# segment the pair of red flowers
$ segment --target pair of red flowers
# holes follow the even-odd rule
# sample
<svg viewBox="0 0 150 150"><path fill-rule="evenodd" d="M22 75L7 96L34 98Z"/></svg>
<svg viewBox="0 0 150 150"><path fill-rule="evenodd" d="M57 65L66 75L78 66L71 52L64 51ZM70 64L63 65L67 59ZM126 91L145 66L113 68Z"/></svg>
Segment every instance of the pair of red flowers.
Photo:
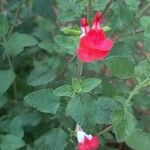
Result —
<svg viewBox="0 0 150 150"><path fill-rule="evenodd" d="M111 39L107 37L104 31L100 26L101 20L102 20L102 16L101 13L97 12L94 17L93 22L91 29L87 22L86 18L82 18L80 21L81 29L83 33L82 34L80 37L79 45L77 49L77 56L81 61L86 62L90 62L103 59L104 58L108 55L113 46L113 43Z"/></svg>

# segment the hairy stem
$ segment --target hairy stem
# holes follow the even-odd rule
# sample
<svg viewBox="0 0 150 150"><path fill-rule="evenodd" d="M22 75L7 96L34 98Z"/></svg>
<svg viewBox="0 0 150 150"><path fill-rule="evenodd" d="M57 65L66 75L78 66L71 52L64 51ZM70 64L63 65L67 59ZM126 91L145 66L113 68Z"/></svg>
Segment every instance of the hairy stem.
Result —
<svg viewBox="0 0 150 150"><path fill-rule="evenodd" d="M88 22L91 27L92 23L92 0L88 0L88 5L87 14Z"/></svg>
<svg viewBox="0 0 150 150"><path fill-rule="evenodd" d="M150 3L149 3L142 9L140 10L142 11L140 11L138 16L140 17L150 6Z"/></svg>
<svg viewBox="0 0 150 150"><path fill-rule="evenodd" d="M97 135L101 135L108 131L112 129L112 125L110 125L108 126L99 132Z"/></svg>
<svg viewBox="0 0 150 150"><path fill-rule="evenodd" d="M103 17L105 15L107 11L110 7L113 1L114 0L109 0L109 1L106 6L102 13Z"/></svg>
<svg viewBox="0 0 150 150"><path fill-rule="evenodd" d="M78 80L80 80L82 74L83 66L83 62L79 60L78 63Z"/></svg>
<svg viewBox="0 0 150 150"><path fill-rule="evenodd" d="M137 85L130 93L126 102L126 106L128 106L129 105L131 100L133 97L134 96L139 93L139 90L144 87L149 85L148 84L149 79L148 78L146 79L142 82Z"/></svg>
<svg viewBox="0 0 150 150"><path fill-rule="evenodd" d="M14 21L13 22L7 34L8 39L9 38L14 29L17 22L17 18L18 19L21 8L22 2L23 2L22 0L17 8L15 15Z"/></svg>

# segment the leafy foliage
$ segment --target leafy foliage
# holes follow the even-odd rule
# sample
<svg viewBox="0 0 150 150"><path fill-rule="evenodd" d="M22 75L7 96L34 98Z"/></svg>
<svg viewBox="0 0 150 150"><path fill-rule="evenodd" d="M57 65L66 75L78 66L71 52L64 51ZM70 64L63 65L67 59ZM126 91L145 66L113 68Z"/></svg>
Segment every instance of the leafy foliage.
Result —
<svg viewBox="0 0 150 150"><path fill-rule="evenodd" d="M41 89L43 90L36 91L32 93L31 93L25 97L25 101L32 107L37 109L38 110L42 112L55 114L59 106L59 101L58 97L55 96L51 91L46 89Z"/></svg>
<svg viewBox="0 0 150 150"><path fill-rule="evenodd" d="M1 135L0 138L0 142L1 140L0 144L0 148L3 150L13 150L23 147L25 143L19 138L13 135Z"/></svg>
<svg viewBox="0 0 150 150"><path fill-rule="evenodd" d="M121 147L123 149L146 150L150 149L150 142L149 112L150 104L149 100L150 72L150 21L149 0L108 0L92 0L90 5L90 0L44 0L44 2L40 0L1 0L0 3L0 150L15 150L19 149L24 150L31 150L35 149L40 150L76 150L77 144L75 127L78 123L87 134L97 134L101 140L100 150L116 150ZM83 64L76 58L76 50L79 45L79 40L82 33L79 27L79 20L83 17L87 17L89 21L96 11L102 12L103 16L101 26L106 33L113 41L114 45L109 55L104 60Z"/></svg>
<svg viewBox="0 0 150 150"><path fill-rule="evenodd" d="M2 85L2 87L0 89L0 95L4 94L6 91L10 86L14 80L15 78L15 73L11 70L1 70L0 73L0 85Z"/></svg>

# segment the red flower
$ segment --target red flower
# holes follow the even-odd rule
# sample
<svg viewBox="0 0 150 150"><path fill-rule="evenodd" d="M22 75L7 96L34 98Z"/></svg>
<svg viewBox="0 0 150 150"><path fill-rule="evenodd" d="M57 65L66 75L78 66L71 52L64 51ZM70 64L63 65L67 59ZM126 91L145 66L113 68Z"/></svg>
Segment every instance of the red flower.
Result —
<svg viewBox="0 0 150 150"><path fill-rule="evenodd" d="M77 124L77 133L78 143L79 141L78 146L78 150L97 150L99 146L100 142L98 137L97 136L87 135Z"/></svg>
<svg viewBox="0 0 150 150"><path fill-rule="evenodd" d="M101 27L100 28L100 24L102 17L102 15L98 12L97 12L94 17L93 22L92 28L89 27L86 18L82 18L80 21L81 27L82 32L83 32L81 36L80 37L79 47L77 49L77 55L80 60L84 62L91 62L96 60L100 60L104 58L108 55L110 51L113 46L113 43L111 39L107 37L105 33Z"/></svg>

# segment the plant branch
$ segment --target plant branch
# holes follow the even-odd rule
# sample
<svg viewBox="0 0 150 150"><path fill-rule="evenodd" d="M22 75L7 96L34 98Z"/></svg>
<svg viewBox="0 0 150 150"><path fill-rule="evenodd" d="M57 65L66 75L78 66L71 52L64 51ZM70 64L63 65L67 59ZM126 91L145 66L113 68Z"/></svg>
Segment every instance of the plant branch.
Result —
<svg viewBox="0 0 150 150"><path fill-rule="evenodd" d="M101 135L108 131L112 129L112 125L110 125L108 126L99 132L97 135Z"/></svg>
<svg viewBox="0 0 150 150"><path fill-rule="evenodd" d="M18 19L21 8L21 6L23 1L21 1L18 7L17 7L14 20L7 34L8 39L9 38L14 29L17 22L17 18Z"/></svg>
<svg viewBox="0 0 150 150"><path fill-rule="evenodd" d="M126 102L126 106L128 106L129 105L131 100L133 97L134 96L139 93L139 90L144 87L149 85L149 81L148 83L149 79L148 78L146 79L142 82L137 85L130 93Z"/></svg>
<svg viewBox="0 0 150 150"><path fill-rule="evenodd" d="M139 17L150 7L150 3L148 4L142 9L141 10L138 15Z"/></svg>
<svg viewBox="0 0 150 150"><path fill-rule="evenodd" d="M114 0L109 0L109 1L106 6L102 13L103 17L104 16L110 7L113 1Z"/></svg>
<svg viewBox="0 0 150 150"><path fill-rule="evenodd" d="M92 23L92 0L88 0L88 5L87 14L88 22L91 27Z"/></svg>

